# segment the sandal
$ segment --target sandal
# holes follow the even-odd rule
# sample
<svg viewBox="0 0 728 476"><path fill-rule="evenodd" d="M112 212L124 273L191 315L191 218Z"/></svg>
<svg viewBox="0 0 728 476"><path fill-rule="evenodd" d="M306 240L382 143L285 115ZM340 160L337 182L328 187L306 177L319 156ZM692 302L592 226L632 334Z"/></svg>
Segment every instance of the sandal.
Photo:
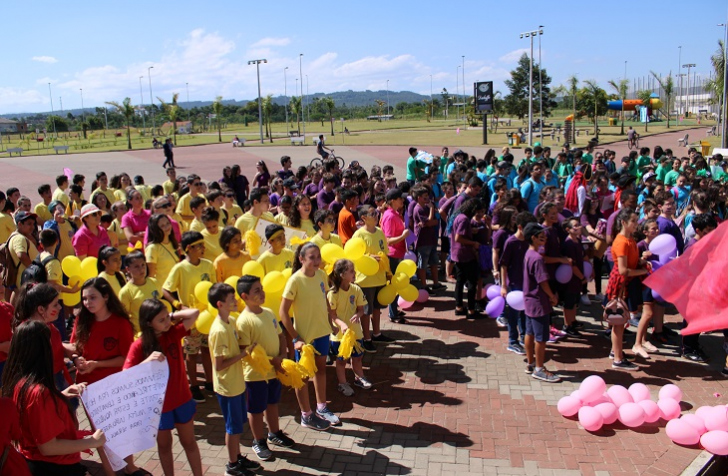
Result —
<svg viewBox="0 0 728 476"><path fill-rule="evenodd" d="M649 359L650 357L645 348L641 347L633 346L632 349L633 353L645 359Z"/></svg>
<svg viewBox="0 0 728 476"><path fill-rule="evenodd" d="M656 347L651 343L648 341L646 341L642 343L642 346L647 352L654 353L658 351L657 347Z"/></svg>

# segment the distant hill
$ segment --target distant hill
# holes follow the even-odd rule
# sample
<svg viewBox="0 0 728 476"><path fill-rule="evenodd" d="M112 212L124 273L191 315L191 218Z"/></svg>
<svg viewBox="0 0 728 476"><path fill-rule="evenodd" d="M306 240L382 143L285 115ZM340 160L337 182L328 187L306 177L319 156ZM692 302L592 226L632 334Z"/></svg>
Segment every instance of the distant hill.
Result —
<svg viewBox="0 0 728 476"><path fill-rule="evenodd" d="M313 93L305 97L308 103L315 98L331 97L337 105L345 105L349 107L354 107L372 105L378 100L387 101L387 90L371 91L357 91L349 90L326 94L322 93ZM429 99L429 96L422 95L409 91L389 91L389 101L391 108L401 102L411 103ZM183 109L208 106L212 104L213 100L208 101L200 101L180 102L179 104ZM0 114L0 117L9 118L20 118L39 115L49 115L50 111L38 113L16 113ZM224 99L223 104L244 107L248 102L257 100L257 98L242 100ZM64 109L62 114L64 118L69 112L75 116L82 115L82 109ZM273 98L274 102L279 105L287 103L289 99L281 95ZM95 113L94 107L85 107L85 111L91 114ZM60 114L60 110L54 110L56 115Z"/></svg>

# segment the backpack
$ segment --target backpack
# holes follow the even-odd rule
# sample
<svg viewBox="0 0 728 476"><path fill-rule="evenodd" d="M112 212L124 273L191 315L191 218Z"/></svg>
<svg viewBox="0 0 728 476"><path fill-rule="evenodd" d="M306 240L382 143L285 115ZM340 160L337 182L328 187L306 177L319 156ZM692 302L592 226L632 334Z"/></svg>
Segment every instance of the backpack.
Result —
<svg viewBox="0 0 728 476"><path fill-rule="evenodd" d="M626 324L629 320L629 308L625 301L620 297L616 297L612 299L605 305L602 319L612 326L620 326Z"/></svg>
<svg viewBox="0 0 728 476"><path fill-rule="evenodd" d="M38 283L46 283L48 280L48 276L46 268L46 265L53 260L58 260L55 256L51 255L40 261L40 254L31 262L31 264L23 273L21 277L21 283L32 281Z"/></svg>
<svg viewBox="0 0 728 476"><path fill-rule="evenodd" d="M5 287L15 287L17 282L18 271L20 264L20 259L17 265L13 258L13 252L10 246L10 241L18 232L13 232L5 243L0 244L0 280Z"/></svg>

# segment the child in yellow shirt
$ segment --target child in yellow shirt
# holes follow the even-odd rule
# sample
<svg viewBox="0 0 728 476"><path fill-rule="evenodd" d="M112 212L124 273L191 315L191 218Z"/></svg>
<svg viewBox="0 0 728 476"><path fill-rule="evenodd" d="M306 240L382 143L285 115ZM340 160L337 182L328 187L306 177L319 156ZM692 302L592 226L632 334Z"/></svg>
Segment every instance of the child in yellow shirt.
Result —
<svg viewBox="0 0 728 476"><path fill-rule="evenodd" d="M243 251L242 232L233 226L226 226L219 235L219 243L223 251L215 260L213 264L214 266L218 282L223 282L231 276L240 276L242 273L242 268L245 263L251 260L250 255Z"/></svg>
<svg viewBox="0 0 728 476"><path fill-rule="evenodd" d="M139 250L135 250L127 255L126 264L126 272L132 279L121 288L119 295L119 299L129 314L135 333L140 332L139 317L139 311L142 304L146 299L156 299L158 300L162 298L162 286L156 279L147 276L147 267L144 253Z"/></svg>
<svg viewBox="0 0 728 476"><path fill-rule="evenodd" d="M287 268L292 268L294 259L294 252L286 247L286 238L283 226L276 224L271 224L266 227L265 232L265 236L270 249L261 254L257 260L263 267L266 274L272 271L282 271Z"/></svg>

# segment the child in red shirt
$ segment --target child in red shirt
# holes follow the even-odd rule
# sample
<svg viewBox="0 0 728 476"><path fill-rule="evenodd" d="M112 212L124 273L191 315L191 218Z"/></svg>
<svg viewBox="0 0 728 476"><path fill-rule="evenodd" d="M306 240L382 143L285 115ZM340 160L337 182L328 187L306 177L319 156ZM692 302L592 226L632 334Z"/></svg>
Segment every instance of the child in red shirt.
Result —
<svg viewBox="0 0 728 476"><path fill-rule="evenodd" d="M359 201L359 195L353 190L347 189L342 191L341 196L344 203L344 207L339 213L337 230L343 246L350 239L357 230L355 214Z"/></svg>
<svg viewBox="0 0 728 476"><path fill-rule="evenodd" d="M139 323L142 336L131 345L123 367L127 369L141 363L153 360L168 361L169 377L157 438L159 457L164 474L174 475L174 456L172 452L172 429L176 428L182 445L194 476L202 476L202 471L200 451L195 439L193 418L196 412L196 405L188 385L181 343L183 337L189 335L189 329L194 325L200 312L194 308L169 313L162 301L155 299L147 299L142 304L139 311Z"/></svg>

